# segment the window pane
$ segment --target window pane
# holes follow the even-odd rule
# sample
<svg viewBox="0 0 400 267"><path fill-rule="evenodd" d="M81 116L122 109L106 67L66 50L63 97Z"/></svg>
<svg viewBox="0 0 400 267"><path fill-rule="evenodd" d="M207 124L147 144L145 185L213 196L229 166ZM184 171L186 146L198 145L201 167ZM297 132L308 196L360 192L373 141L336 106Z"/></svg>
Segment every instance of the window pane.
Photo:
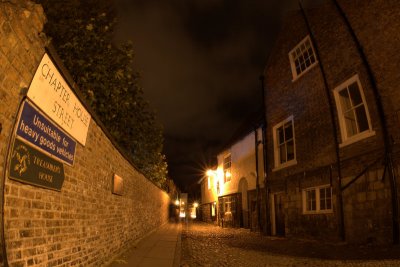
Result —
<svg viewBox="0 0 400 267"><path fill-rule="evenodd" d="M314 198L311 202L311 210L314 211L316 210L316 201Z"/></svg>
<svg viewBox="0 0 400 267"><path fill-rule="evenodd" d="M316 193L315 189L310 190L306 191L306 210L308 211L312 211L316 210Z"/></svg>
<svg viewBox="0 0 400 267"><path fill-rule="evenodd" d="M294 143L292 139L291 141L287 142L287 161L293 160L294 158Z"/></svg>
<svg viewBox="0 0 400 267"><path fill-rule="evenodd" d="M359 130L359 132L362 132L369 129L368 119L367 118L365 109L364 105L362 105L356 108L356 113Z"/></svg>
<svg viewBox="0 0 400 267"><path fill-rule="evenodd" d="M278 143L279 145L284 143L285 140L284 135L283 127L279 127L281 128L278 128Z"/></svg>
<svg viewBox="0 0 400 267"><path fill-rule="evenodd" d="M319 190L320 194L320 210L325 210L326 208L326 188L322 188Z"/></svg>
<svg viewBox="0 0 400 267"><path fill-rule="evenodd" d="M346 89L339 91L340 104L344 112L349 111L347 110L351 109L351 104L349 95L347 89Z"/></svg>
<svg viewBox="0 0 400 267"><path fill-rule="evenodd" d="M327 188L321 188L320 191L320 197L321 199L325 199L326 195L325 197L326 189Z"/></svg>
<svg viewBox="0 0 400 267"><path fill-rule="evenodd" d="M286 158L286 151L285 146L286 148L285 144L283 144L279 146L279 151L280 163L285 163L287 161Z"/></svg>
<svg viewBox="0 0 400 267"><path fill-rule="evenodd" d="M312 201L311 200L310 191L306 191L306 210L308 211L312 210L311 203Z"/></svg>
<svg viewBox="0 0 400 267"><path fill-rule="evenodd" d="M325 200L326 199L320 199L320 210L325 210L326 209Z"/></svg>
<svg viewBox="0 0 400 267"><path fill-rule="evenodd" d="M285 125L285 141L291 140L293 138L292 123L293 122L289 122L289 123Z"/></svg>
<svg viewBox="0 0 400 267"><path fill-rule="evenodd" d="M344 117L346 126L347 136L350 137L358 133L357 131L357 127L355 117L354 111L352 110L349 111L344 114Z"/></svg>
<svg viewBox="0 0 400 267"><path fill-rule="evenodd" d="M311 62L308 58L305 62L305 63L307 67L311 65Z"/></svg>
<svg viewBox="0 0 400 267"><path fill-rule="evenodd" d="M362 98L360 92L360 91L356 82L355 82L348 87L350 94L352 102L352 105L355 106L361 103L362 103Z"/></svg>

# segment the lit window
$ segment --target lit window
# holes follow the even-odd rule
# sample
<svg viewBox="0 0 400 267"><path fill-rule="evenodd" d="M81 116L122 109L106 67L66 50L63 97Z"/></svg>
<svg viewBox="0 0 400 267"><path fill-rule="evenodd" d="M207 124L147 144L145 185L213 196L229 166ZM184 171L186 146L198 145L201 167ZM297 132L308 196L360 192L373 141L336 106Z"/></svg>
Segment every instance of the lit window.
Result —
<svg viewBox="0 0 400 267"><path fill-rule="evenodd" d="M294 49L289 52L289 57L291 65L293 80L295 80L303 74L317 63L315 52L313 47L309 36L305 37Z"/></svg>
<svg viewBox="0 0 400 267"><path fill-rule="evenodd" d="M229 182L231 179L231 154L229 154L224 157L223 167L224 173L224 180L225 182Z"/></svg>
<svg viewBox="0 0 400 267"><path fill-rule="evenodd" d="M274 148L275 160L275 168L285 167L291 165L296 164L295 143L293 116L290 117L278 124L273 127Z"/></svg>
<svg viewBox="0 0 400 267"><path fill-rule="evenodd" d="M333 90L337 107L342 139L342 145L349 144L370 136L374 134L372 130L371 124L366 102L358 75L355 75Z"/></svg>
<svg viewBox="0 0 400 267"><path fill-rule="evenodd" d="M332 187L324 185L326 186L303 189L303 213L323 213L332 212Z"/></svg>

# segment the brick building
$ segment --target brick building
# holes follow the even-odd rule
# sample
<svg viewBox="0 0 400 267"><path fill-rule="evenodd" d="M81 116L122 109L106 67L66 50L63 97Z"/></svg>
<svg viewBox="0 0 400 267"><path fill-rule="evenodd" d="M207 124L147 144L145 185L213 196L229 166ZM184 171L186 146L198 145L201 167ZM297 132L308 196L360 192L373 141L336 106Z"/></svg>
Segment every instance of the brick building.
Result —
<svg viewBox="0 0 400 267"><path fill-rule="evenodd" d="M345 240L351 243L399 243L398 215L399 143L400 136L399 105L400 92L399 87L400 74L398 70L400 39L398 33L400 29L400 2L377 0L366 1L332 0L318 6L308 7L290 14L283 25L264 72L264 78L267 131L267 183L269 199L269 218L268 231L273 235L282 235L330 240Z"/></svg>

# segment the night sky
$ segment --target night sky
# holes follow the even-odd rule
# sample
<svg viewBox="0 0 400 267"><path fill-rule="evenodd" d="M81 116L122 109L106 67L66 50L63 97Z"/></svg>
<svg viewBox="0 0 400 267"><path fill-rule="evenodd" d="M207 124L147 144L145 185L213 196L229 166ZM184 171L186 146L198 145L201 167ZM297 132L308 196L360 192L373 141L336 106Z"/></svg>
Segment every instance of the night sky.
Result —
<svg viewBox="0 0 400 267"><path fill-rule="evenodd" d="M278 33L282 16L290 10L297 9L297 1L259 0L254 1L222 0L165 1L147 0L125 0L122 10L119 39L131 40L135 51L134 68L140 72L146 99L150 102L164 128L164 149L169 167L169 175L178 185L184 191L204 175L205 170L213 163L212 158L218 150L250 114L261 107L261 87L259 77L262 73L270 50Z"/></svg>

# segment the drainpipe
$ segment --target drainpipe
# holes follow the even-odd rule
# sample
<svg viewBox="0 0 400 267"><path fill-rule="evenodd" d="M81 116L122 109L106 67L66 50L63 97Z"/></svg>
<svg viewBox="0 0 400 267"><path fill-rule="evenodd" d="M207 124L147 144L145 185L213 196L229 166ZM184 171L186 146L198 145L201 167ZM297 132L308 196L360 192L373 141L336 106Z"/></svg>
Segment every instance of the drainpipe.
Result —
<svg viewBox="0 0 400 267"><path fill-rule="evenodd" d="M392 141L389 134L382 101L381 96L377 87L376 80L370 65L365 54L361 44L352 27L345 13L339 4L336 0L332 0L337 10L344 22L356 46L357 50L364 65L366 69L368 77L369 78L374 96L382 131L385 151L385 159L390 182L392 203L392 213L393 235L393 244L399 244L399 223L398 218L399 214L398 205L397 179L393 168Z"/></svg>
<svg viewBox="0 0 400 267"><path fill-rule="evenodd" d="M256 207L258 226L259 230L262 231L261 215L260 208L260 195L259 178L259 174L258 155L258 146L260 143L258 140L258 133L257 128L256 126L254 131L255 145L255 158L256 178Z"/></svg>
<svg viewBox="0 0 400 267"><path fill-rule="evenodd" d="M267 186L268 185L267 180L267 141L266 137L267 131L266 133L267 126L266 115L265 94L264 79L265 79L264 75L261 75L260 77L262 96L262 130L262 138L263 160L263 167L264 185L265 193L264 191L265 203L265 223L264 227L265 227L263 232L267 235L271 235L269 211L269 190Z"/></svg>
<svg viewBox="0 0 400 267"><path fill-rule="evenodd" d="M307 29L310 35L311 40L314 45L314 49L316 54L316 57L319 62L320 70L322 75L326 96L328 101L330 117L332 128L332 133L334 141L336 162L337 172L338 177L337 182L337 205L339 236L343 242L345 239L344 216L343 208L342 185L341 163L340 158L339 142L338 135L336 130L335 115L334 117L335 112L334 103L331 96L327 81L325 70L320 57L318 48L317 43L313 34L311 30L311 27L307 17L300 0L299 1L299 5L306 24Z"/></svg>

